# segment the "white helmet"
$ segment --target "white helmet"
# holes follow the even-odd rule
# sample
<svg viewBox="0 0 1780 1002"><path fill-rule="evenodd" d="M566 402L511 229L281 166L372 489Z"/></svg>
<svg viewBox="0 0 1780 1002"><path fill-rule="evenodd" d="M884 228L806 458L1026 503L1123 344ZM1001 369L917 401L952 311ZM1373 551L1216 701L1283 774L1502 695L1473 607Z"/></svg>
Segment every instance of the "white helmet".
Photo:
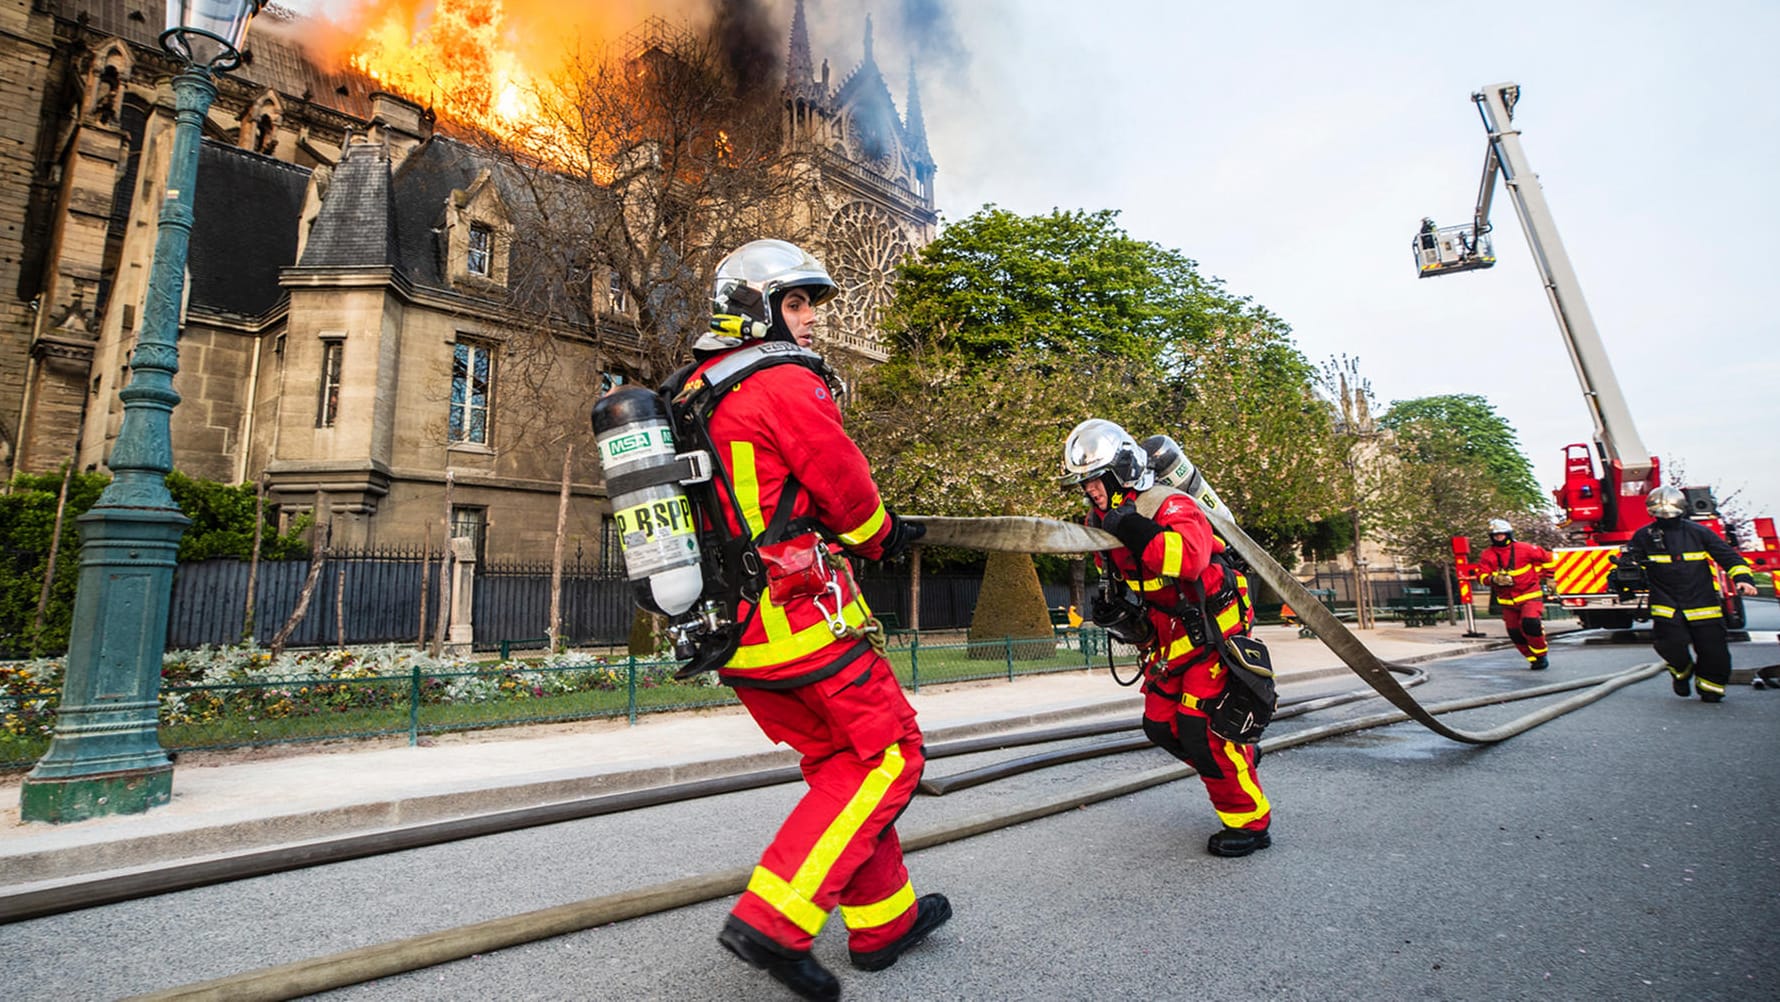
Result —
<svg viewBox="0 0 1780 1002"><path fill-rule="evenodd" d="M1682 491L1672 486L1664 485L1656 488L1647 495L1646 504L1647 510L1652 517L1661 519L1682 517L1687 511L1687 503L1685 495Z"/></svg>
<svg viewBox="0 0 1780 1002"><path fill-rule="evenodd" d="M809 289L813 305L820 305L835 297L838 291L836 284L820 263L798 246L782 240L762 239L745 244L727 255L716 269L713 297L713 312L719 317L737 317L742 321L731 330L713 321L713 329L745 339L767 338L777 324L773 311L776 295L798 287Z"/></svg>
<svg viewBox="0 0 1780 1002"><path fill-rule="evenodd" d="M1069 435L1064 446L1062 483L1066 486L1080 484L1109 473L1118 487L1145 490L1154 484L1154 473L1149 467L1149 457L1130 434L1117 424L1101 419L1090 419L1077 425Z"/></svg>
<svg viewBox="0 0 1780 1002"><path fill-rule="evenodd" d="M1504 534L1511 535L1513 531L1512 526L1507 520L1499 518L1489 520L1488 527L1488 531L1489 535Z"/></svg>

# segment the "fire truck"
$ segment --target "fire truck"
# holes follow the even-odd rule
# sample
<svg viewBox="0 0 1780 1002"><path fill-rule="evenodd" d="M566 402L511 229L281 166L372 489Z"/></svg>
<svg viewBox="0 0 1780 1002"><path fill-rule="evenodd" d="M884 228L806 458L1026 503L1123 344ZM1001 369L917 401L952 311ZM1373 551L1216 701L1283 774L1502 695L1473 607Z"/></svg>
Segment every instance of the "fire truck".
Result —
<svg viewBox="0 0 1780 1002"><path fill-rule="evenodd" d="M1662 483L1660 464L1643 446L1537 179L1528 164L1511 117L1521 91L1515 83L1498 83L1471 95L1489 139L1472 222L1442 227L1425 217L1412 242L1419 278L1490 268L1496 262L1489 217L1498 174L1515 208L1596 427L1592 447L1581 442L1564 447L1564 481L1552 494L1564 514L1563 526L1578 545L1555 549L1554 597L1585 626L1624 630L1649 617L1647 592L1640 568L1616 565L1621 546L1650 519L1643 501L1648 492ZM1752 519L1753 547L1741 549L1753 570L1772 574L1780 587L1780 547L1773 518ZM1710 487L1685 487L1689 516L1738 546L1743 545L1727 533ZM1728 629L1744 628L1743 602L1721 569L1718 574Z"/></svg>

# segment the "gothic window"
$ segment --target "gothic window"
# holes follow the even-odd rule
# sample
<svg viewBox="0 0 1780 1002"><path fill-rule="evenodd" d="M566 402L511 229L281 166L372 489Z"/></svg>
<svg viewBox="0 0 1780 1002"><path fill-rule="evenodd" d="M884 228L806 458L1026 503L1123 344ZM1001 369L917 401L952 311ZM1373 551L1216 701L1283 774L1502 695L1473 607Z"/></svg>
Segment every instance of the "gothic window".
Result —
<svg viewBox="0 0 1780 1002"><path fill-rule="evenodd" d="M600 574L606 577L614 578L623 577L625 570L622 559L621 543L613 515L603 515L601 525Z"/></svg>
<svg viewBox="0 0 1780 1002"><path fill-rule="evenodd" d="M449 440L454 443L488 444L492 400L493 366L492 350L488 345L461 341L454 344L454 351L449 419Z"/></svg>
<svg viewBox="0 0 1780 1002"><path fill-rule="evenodd" d="M627 306L625 287L621 273L612 269L609 273L608 286L608 307L611 312L620 313L626 312Z"/></svg>
<svg viewBox="0 0 1780 1002"><path fill-rule="evenodd" d="M316 421L317 427L332 427L337 420L343 357L343 340L331 339L323 341L323 353L317 417Z"/></svg>
<svg viewBox="0 0 1780 1002"><path fill-rule="evenodd" d="M469 274L486 277L491 273L492 230L483 224L471 224L468 235L466 267Z"/></svg>
<svg viewBox="0 0 1780 1002"><path fill-rule="evenodd" d="M836 314L834 321L844 341L875 350L882 350L878 326L880 315L890 298L890 288L897 264L914 248L909 238L886 211L863 202L852 202L840 208L831 219L828 232L829 263L841 293L828 308Z"/></svg>

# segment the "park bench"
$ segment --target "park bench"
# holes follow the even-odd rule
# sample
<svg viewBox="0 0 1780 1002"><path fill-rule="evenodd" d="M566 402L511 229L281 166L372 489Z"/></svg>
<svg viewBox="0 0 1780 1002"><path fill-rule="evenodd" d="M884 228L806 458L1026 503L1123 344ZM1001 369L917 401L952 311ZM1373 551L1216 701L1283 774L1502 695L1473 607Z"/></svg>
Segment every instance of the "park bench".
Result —
<svg viewBox="0 0 1780 1002"><path fill-rule="evenodd" d="M1445 605L1434 600L1431 589L1423 587L1406 587L1402 595L1388 600L1387 609L1396 614L1407 627L1429 626L1436 625L1447 610Z"/></svg>
<svg viewBox="0 0 1780 1002"><path fill-rule="evenodd" d="M1341 622L1354 622L1357 616L1356 611L1350 603L1338 608L1334 598L1334 589L1306 589L1310 595L1315 598ZM1314 631L1302 621L1301 616L1295 616L1298 627L1298 635L1302 638L1309 638L1315 636Z"/></svg>

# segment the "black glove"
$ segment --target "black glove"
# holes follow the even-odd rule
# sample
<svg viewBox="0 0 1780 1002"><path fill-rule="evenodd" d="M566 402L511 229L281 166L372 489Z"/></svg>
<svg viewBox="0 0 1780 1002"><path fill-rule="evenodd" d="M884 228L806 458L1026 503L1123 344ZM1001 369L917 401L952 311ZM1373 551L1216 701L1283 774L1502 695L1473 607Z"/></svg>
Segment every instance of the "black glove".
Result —
<svg viewBox="0 0 1780 1002"><path fill-rule="evenodd" d="M910 545L924 536L927 528L925 524L910 522L887 510L887 516L890 523L890 529L881 546L880 561L887 561L902 555Z"/></svg>
<svg viewBox="0 0 1780 1002"><path fill-rule="evenodd" d="M1100 526L1117 538L1136 557L1140 556L1151 541L1164 531L1157 523L1137 512L1134 506L1126 505L1109 511L1102 519Z"/></svg>

